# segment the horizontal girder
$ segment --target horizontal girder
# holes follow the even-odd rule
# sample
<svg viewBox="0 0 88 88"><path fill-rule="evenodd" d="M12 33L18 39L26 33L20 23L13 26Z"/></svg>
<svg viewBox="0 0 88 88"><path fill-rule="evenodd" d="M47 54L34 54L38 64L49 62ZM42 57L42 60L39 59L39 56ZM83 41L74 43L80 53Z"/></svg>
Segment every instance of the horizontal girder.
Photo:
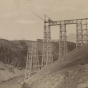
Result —
<svg viewBox="0 0 88 88"><path fill-rule="evenodd" d="M49 25L51 26L55 26L63 24L67 25L70 24L76 24L78 21L82 20L82 23L84 20L84 24L86 20L88 23L88 18L84 18L82 19L77 19L65 20L54 21L50 20L49 22L49 20L45 22L47 23L45 24L50 23Z"/></svg>

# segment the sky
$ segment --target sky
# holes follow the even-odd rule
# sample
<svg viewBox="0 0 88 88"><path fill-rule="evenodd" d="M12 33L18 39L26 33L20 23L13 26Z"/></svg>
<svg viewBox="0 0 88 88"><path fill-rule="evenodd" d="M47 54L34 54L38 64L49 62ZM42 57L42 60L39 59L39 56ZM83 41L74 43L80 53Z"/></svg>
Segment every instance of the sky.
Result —
<svg viewBox="0 0 88 88"><path fill-rule="evenodd" d="M88 18L88 0L0 0L0 38L2 38L10 40L21 40L19 39L32 40L41 39L43 38L44 24L43 20L42 20L32 13L32 12L36 13L42 18L44 18L44 14L51 18L51 19L56 21L57 20L66 20L73 19L84 18ZM57 27L51 27L51 31L52 39L58 39L59 37L59 26L55 26ZM76 29L75 25L68 26L67 24L67 34L69 35L71 33L75 34L76 33Z"/></svg>

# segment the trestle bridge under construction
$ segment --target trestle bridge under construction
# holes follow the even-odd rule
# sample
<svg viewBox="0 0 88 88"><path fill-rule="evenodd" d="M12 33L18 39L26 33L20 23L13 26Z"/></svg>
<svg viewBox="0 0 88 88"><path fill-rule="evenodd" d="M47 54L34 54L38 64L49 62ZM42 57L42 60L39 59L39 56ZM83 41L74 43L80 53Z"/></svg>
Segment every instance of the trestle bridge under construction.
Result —
<svg viewBox="0 0 88 88"><path fill-rule="evenodd" d="M41 55L42 61L42 63L39 67L39 63L38 54L37 48L40 48L37 45L37 43L32 43L32 46L28 48L27 57L26 65L25 76L25 80L28 79L30 79L32 70L32 64L33 66L33 67L36 71L36 66L38 70L37 70L38 72L39 68L42 68L46 66L47 65L51 64L53 61L52 47L51 40L51 26L58 26L60 27L59 34L59 58L60 58L67 54L68 53L67 50L67 34L66 25L75 24L76 26L76 48L78 48L82 46L88 42L88 18L79 19L65 20L53 21L49 18L47 19L45 15L44 22L44 36L43 40L42 53L42 57ZM34 63L34 64L31 63L35 62Z"/></svg>

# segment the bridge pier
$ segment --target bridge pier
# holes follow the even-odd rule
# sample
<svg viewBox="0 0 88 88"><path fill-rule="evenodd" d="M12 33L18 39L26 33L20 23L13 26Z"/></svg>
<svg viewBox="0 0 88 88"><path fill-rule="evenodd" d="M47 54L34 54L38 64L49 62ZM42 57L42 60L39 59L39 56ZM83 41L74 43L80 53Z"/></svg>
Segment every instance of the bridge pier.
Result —
<svg viewBox="0 0 88 88"><path fill-rule="evenodd" d="M50 23L46 23L46 20L44 21L43 56L42 56L42 67L44 67L45 65L47 65L53 62L53 56L52 56L52 44L51 44L51 29L50 29ZM46 19L46 18L45 18Z"/></svg>
<svg viewBox="0 0 88 88"><path fill-rule="evenodd" d="M59 58L60 58L67 53L67 37L66 28L66 24L60 24L59 39Z"/></svg>
<svg viewBox="0 0 88 88"><path fill-rule="evenodd" d="M78 19L80 20L76 20L76 46L77 48L80 47L88 42L88 26L87 28L88 24L87 23L88 19Z"/></svg>
<svg viewBox="0 0 88 88"><path fill-rule="evenodd" d="M25 75L25 79L30 79L32 73L34 73L38 71L39 69L39 62L38 55L37 42L31 42L31 46L29 48L28 46L27 57L26 64Z"/></svg>
<svg viewBox="0 0 88 88"><path fill-rule="evenodd" d="M32 48L30 47L28 47L27 56L26 64L25 75L25 80L30 78L31 76L32 63Z"/></svg>

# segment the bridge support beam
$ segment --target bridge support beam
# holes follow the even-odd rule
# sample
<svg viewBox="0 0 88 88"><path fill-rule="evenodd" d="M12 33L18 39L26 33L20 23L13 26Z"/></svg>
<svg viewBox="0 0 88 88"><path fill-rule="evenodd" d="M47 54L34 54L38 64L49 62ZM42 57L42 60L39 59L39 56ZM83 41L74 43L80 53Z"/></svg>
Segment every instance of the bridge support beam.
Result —
<svg viewBox="0 0 88 88"><path fill-rule="evenodd" d="M49 64L53 62L52 51L51 37L51 34L50 23L47 24L45 20L44 23L44 33L43 46L43 50L42 63L43 68L44 66Z"/></svg>
<svg viewBox="0 0 88 88"><path fill-rule="evenodd" d="M28 48L27 55L26 66L25 75L25 79L30 79L31 75L31 73L37 72L39 69L39 65L38 54L37 49L38 51L37 46L37 42L31 42L31 46L29 47Z"/></svg>
<svg viewBox="0 0 88 88"><path fill-rule="evenodd" d="M88 42L88 26L87 28L88 24L87 23L88 19L79 19L81 20L77 20L76 23L76 46L77 48L80 47Z"/></svg>
<svg viewBox="0 0 88 88"><path fill-rule="evenodd" d="M44 24L44 32L43 47L43 57L42 62L43 66L47 64L48 64L49 61L53 62L52 61L52 48L51 45L52 47L51 42L51 33L50 26L53 26L60 25L60 32L59 47L59 58L60 58L66 54L67 52L67 38L66 29L66 25L71 24L76 24L76 47L79 47L87 43L88 43L88 18L83 18L85 19L77 19L69 20L55 21L50 20L46 21L45 19Z"/></svg>
<svg viewBox="0 0 88 88"><path fill-rule="evenodd" d="M28 47L27 56L26 64L25 75L25 79L29 79L31 76L32 63L32 48Z"/></svg>
<svg viewBox="0 0 88 88"><path fill-rule="evenodd" d="M39 62L38 55L37 42L33 42L32 45L32 73L37 72L39 69Z"/></svg>
<svg viewBox="0 0 88 88"><path fill-rule="evenodd" d="M67 39L66 28L66 24L60 24L60 30L59 34L60 32L59 37L59 58L60 58L66 54L67 52Z"/></svg>

